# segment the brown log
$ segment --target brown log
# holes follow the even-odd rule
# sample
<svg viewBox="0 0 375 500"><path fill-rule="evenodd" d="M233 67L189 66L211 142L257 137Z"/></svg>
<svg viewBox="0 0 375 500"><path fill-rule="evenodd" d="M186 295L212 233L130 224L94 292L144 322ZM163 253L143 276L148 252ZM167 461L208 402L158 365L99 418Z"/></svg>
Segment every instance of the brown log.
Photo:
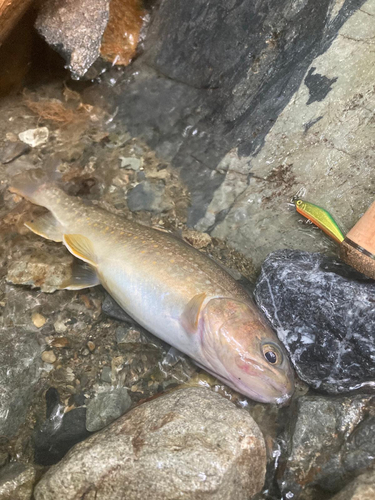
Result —
<svg viewBox="0 0 375 500"><path fill-rule="evenodd" d="M0 45L2 44L13 28L24 13L34 0L0 0Z"/></svg>

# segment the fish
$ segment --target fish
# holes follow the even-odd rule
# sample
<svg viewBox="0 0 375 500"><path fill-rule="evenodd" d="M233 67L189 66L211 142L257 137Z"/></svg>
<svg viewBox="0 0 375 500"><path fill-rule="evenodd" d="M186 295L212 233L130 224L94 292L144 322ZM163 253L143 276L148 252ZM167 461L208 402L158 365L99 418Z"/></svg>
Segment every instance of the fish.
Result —
<svg viewBox="0 0 375 500"><path fill-rule="evenodd" d="M322 230L331 238L335 241L340 244L345 238L339 227L336 222L328 211L314 204L301 199L293 199L292 201L295 206L298 213L299 213L309 220Z"/></svg>
<svg viewBox="0 0 375 500"><path fill-rule="evenodd" d="M71 279L61 287L76 290L101 284L125 311L145 329L188 356L199 366L238 392L254 400L267 403L284 403L292 396L294 389L294 374L284 347L245 289L217 263L182 240L167 232L139 224L108 212L96 206L90 206L77 197L68 196L56 183L45 179L42 169L31 169L14 177L9 188L11 192L47 209L48 213L24 223L30 230L42 237L64 244L70 253L85 264L74 268Z"/></svg>

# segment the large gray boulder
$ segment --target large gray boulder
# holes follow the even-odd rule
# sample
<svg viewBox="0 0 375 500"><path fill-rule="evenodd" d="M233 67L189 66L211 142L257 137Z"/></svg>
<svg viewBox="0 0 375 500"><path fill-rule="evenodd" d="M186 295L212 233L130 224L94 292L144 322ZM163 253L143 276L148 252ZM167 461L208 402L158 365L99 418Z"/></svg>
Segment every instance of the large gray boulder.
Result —
<svg viewBox="0 0 375 500"><path fill-rule="evenodd" d="M35 500L76 500L84 498L94 498L98 500L121 500L189 499L247 500L260 490L264 482L266 465L266 452L263 437L257 425L249 414L215 393L203 388L190 388L173 392L136 408L119 419L107 428L74 447L64 459L47 472L35 489Z"/></svg>

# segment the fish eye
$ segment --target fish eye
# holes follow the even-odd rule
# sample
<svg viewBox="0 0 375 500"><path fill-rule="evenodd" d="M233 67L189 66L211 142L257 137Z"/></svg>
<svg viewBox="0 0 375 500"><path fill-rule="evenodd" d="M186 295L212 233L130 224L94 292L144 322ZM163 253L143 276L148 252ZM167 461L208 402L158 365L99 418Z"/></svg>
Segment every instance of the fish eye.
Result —
<svg viewBox="0 0 375 500"><path fill-rule="evenodd" d="M297 206L301 206L302 204L302 200L298 199L300 200L296 200L295 203Z"/></svg>
<svg viewBox="0 0 375 500"><path fill-rule="evenodd" d="M282 354L277 346L272 344L265 344L263 347L263 353L265 358L269 363L274 365L279 364L281 364L282 360L283 359Z"/></svg>

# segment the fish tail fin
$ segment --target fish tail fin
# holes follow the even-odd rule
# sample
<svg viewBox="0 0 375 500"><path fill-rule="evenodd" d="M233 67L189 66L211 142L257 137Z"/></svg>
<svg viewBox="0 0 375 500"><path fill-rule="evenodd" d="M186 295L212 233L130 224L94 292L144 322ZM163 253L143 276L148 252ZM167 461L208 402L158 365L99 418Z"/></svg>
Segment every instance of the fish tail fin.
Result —
<svg viewBox="0 0 375 500"><path fill-rule="evenodd" d="M29 169L13 177L9 187L9 191L19 195L35 204L49 208L44 195L43 194L52 189L58 190L55 184L60 176L57 168L60 162L53 158L43 169L41 168Z"/></svg>

